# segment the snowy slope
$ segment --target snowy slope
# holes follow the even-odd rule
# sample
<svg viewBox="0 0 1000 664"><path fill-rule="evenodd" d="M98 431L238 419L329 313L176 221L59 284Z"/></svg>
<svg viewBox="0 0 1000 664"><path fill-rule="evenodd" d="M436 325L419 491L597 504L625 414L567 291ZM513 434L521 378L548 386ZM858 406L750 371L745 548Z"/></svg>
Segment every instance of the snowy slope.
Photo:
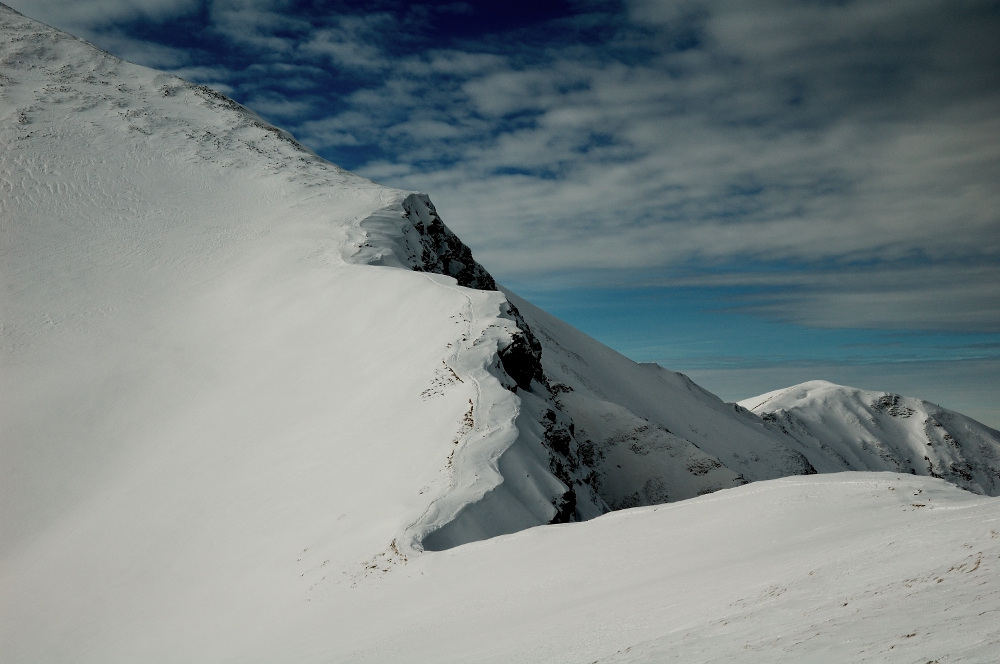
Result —
<svg viewBox="0 0 1000 664"><path fill-rule="evenodd" d="M1000 504L933 479L889 474L840 473L760 482L680 503L615 512L585 523L536 529L427 556L373 584L367 597L331 594L329 599L350 606L341 653L328 661L529 662L994 662L1000 641ZM307 655L321 651L285 639L271 649L303 654L295 661L327 661ZM409 612L412 597L420 597L421 612Z"/></svg>
<svg viewBox="0 0 1000 664"><path fill-rule="evenodd" d="M1000 496L1000 432L960 414L923 400L888 393L868 391L820 381L812 381L742 401L740 405L759 415L772 427L796 439L799 449L821 473L851 470L903 472L942 478L970 491L991 496Z"/></svg>
<svg viewBox="0 0 1000 664"><path fill-rule="evenodd" d="M24 566L71 559L81 575L116 549L154 569L166 563L155 542L174 534L196 555L220 561L246 555L265 568L288 547L330 547L362 562L385 551L399 556L503 481L496 462L504 452L531 481L505 483L500 508L504 521L478 524L472 538L516 530L558 518L568 487L549 470L550 454L522 419L522 404L500 358L517 367L523 334L502 293L459 286L489 286L492 281L436 217L426 197L382 187L317 158L284 134L218 93L127 63L0 6L0 200L3 327L0 419L3 423L0 516L2 575L29 583ZM577 505L585 516L606 510L580 494ZM261 544L261 533L288 533Z"/></svg>

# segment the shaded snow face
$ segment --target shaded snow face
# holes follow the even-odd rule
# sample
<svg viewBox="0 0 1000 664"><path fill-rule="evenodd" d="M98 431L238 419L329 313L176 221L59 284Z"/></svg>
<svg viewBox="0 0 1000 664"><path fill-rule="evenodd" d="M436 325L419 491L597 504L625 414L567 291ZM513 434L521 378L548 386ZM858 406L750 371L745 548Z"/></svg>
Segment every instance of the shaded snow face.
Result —
<svg viewBox="0 0 1000 664"><path fill-rule="evenodd" d="M742 401L741 405L761 416L768 426L788 435L798 443L798 448L822 473L849 470L882 470L942 478L972 492L994 496L1000 495L1000 433L965 416L920 399L841 386L823 381L813 381Z"/></svg>
<svg viewBox="0 0 1000 664"><path fill-rule="evenodd" d="M543 367L562 411L572 417L583 460L594 472L594 484L600 496L614 509L677 501L758 480L816 472L805 457L791 448L787 436L767 429L757 416L748 416L695 385L684 376L653 365L639 365L508 292L541 343Z"/></svg>

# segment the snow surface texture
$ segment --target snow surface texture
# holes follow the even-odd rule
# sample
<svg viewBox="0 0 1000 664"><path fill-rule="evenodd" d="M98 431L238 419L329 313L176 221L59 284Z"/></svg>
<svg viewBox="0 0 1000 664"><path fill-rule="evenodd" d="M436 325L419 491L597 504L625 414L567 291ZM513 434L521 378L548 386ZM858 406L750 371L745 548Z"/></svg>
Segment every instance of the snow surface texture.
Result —
<svg viewBox="0 0 1000 664"><path fill-rule="evenodd" d="M1000 432L960 414L923 400L888 393L867 391L820 381L812 381L742 401L740 405L761 416L770 426L796 439L799 449L819 472L858 470L902 472L942 478L975 493L1000 497Z"/></svg>
<svg viewBox="0 0 1000 664"><path fill-rule="evenodd" d="M426 196L383 187L327 163L246 109L213 91L121 60L0 6L0 509L0 660L6 662L345 661L661 661L687 652L686 660L778 661L825 649L834 661L914 654L975 660L996 646L996 503L929 478L842 475L759 482L784 475L813 473L809 447L747 411L724 403L676 373L630 361L511 295L505 295L442 221ZM610 509L676 500L723 489L690 502L599 516ZM884 612L892 604L924 607L893 618ZM589 519L585 524L529 529L533 525Z"/></svg>

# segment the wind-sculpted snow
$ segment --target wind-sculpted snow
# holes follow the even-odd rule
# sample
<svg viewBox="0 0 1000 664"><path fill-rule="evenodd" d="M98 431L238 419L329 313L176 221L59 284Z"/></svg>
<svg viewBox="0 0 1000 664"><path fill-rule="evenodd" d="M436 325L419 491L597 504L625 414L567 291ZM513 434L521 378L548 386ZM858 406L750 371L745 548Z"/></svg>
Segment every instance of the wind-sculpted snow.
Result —
<svg viewBox="0 0 1000 664"><path fill-rule="evenodd" d="M796 440L799 449L820 472L835 472L844 470L901 472L942 478L970 491L991 496L1000 496L1000 433L972 419L929 402L909 397L842 386L822 381L812 381L742 401L740 405L761 416L768 425Z"/></svg>

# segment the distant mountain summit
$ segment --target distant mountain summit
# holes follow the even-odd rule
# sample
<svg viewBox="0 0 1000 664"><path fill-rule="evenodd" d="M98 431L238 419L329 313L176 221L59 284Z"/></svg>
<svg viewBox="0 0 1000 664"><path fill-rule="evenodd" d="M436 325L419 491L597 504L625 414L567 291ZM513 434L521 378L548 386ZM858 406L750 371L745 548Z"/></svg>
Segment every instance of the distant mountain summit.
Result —
<svg viewBox="0 0 1000 664"><path fill-rule="evenodd" d="M993 496L1000 495L1000 432L958 413L916 398L843 386L823 381L812 381L741 401L740 405L760 416L769 427L794 439L796 447L819 472L860 471L890 471L942 478L972 492Z"/></svg>

